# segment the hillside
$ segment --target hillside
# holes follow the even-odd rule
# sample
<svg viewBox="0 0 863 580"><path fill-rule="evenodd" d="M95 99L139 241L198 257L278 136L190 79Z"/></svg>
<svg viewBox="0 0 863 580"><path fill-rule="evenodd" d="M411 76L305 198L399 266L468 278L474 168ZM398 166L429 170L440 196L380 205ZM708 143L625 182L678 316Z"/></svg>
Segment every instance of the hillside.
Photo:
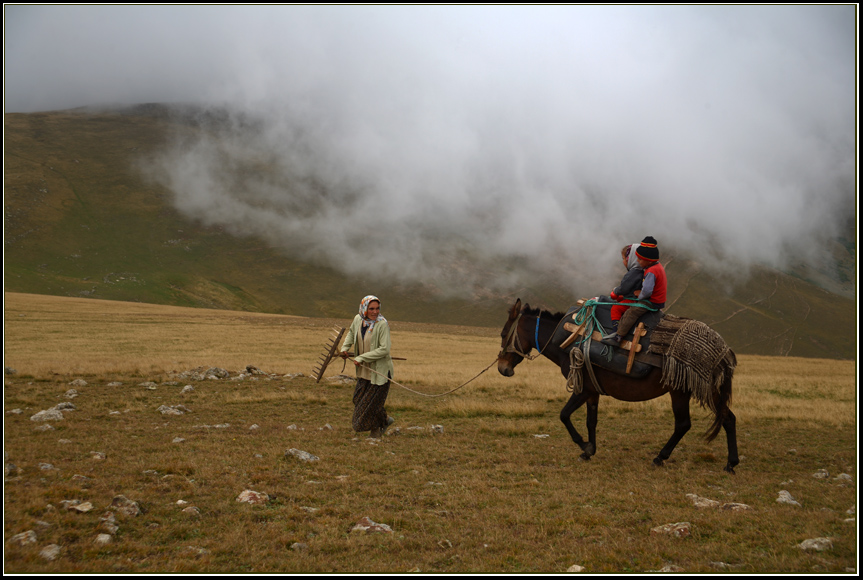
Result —
<svg viewBox="0 0 863 580"><path fill-rule="evenodd" d="M439 288L388 284L386 280L358 280L252 238L237 238L227 231L193 222L173 208L171 192L148 180L136 164L178 132L198 130L189 116L171 115L165 107L151 105L120 112L89 113L82 111L5 115L4 252L4 290L9 291L347 319L354 314L359 297L386 287L386 315L391 319L494 327L502 323L505 309L516 298L554 310L563 310L591 289L563 288L547 281L506 293L480 292L469 298L441 298ZM790 273L755 269L746 283L727 290L705 273L700 265L679 255L666 261L671 291L668 312L703 320L718 330L738 353L853 359L856 355L856 231L852 221L848 235L837 242L835 263L818 271L802 267Z"/></svg>

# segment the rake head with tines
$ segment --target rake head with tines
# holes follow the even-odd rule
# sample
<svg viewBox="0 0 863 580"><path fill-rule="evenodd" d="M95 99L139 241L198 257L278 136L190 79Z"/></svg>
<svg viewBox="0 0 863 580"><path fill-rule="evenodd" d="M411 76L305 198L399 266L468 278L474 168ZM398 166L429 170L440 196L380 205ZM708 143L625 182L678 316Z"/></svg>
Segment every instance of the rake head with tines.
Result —
<svg viewBox="0 0 863 580"><path fill-rule="evenodd" d="M346 329L339 327L334 327L332 337L325 347L324 353L320 356L318 361L312 372L312 376L315 378L315 382L319 382L323 376L324 372L329 364L336 355L338 347Z"/></svg>

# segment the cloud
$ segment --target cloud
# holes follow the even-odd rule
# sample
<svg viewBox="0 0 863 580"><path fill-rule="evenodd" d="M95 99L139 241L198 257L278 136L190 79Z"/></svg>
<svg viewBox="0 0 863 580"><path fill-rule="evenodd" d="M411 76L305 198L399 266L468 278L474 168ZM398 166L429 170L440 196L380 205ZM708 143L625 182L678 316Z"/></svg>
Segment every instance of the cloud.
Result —
<svg viewBox="0 0 863 580"><path fill-rule="evenodd" d="M837 6L396 6L177 7L173 6L7 7L7 108L75 106L103 102L199 102L230 113L230 119L204 125L200 134L182 136L150 167L175 194L177 207L193 218L228 227L239 235L255 235L306 259L324 262L348 272L382 275L457 289L476 284L505 287L545 274L572 283L615 283L619 247L652 234L666 247L698 257L710 268L733 270L754 262L782 266L790 257L817 260L822 246L854 206L856 193L856 7Z"/></svg>

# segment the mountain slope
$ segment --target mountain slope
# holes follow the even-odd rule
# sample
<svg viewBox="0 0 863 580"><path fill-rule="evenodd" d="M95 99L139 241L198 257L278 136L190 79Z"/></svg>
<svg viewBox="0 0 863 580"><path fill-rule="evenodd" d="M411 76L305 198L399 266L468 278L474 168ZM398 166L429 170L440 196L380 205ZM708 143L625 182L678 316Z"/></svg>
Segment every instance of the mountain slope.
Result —
<svg viewBox="0 0 863 580"><path fill-rule="evenodd" d="M196 131L195 124L159 105L148 105L125 111L92 113L81 111L5 115L4 254L4 289L10 291L302 315L346 318L352 316L361 297L370 293L386 296L385 313L392 320L488 326L502 325L506 309L517 296L534 305L562 311L579 298L598 292L592 288L566 288L548 281L504 293L478 290L469 298L442 298L441 288L390 283L386 280L361 280L321 266L256 239L235 237L230 232L193 222L172 208L172 193L148 180L136 163L163 145L177 131ZM756 268L746 282L727 289L705 273L699 264L666 251L670 291L668 313L700 319L717 329L738 353L836 358L856 357L856 303L848 295L856 291L856 231L840 244L839 267L817 273L801 270L793 275ZM846 295L828 292L821 285Z"/></svg>

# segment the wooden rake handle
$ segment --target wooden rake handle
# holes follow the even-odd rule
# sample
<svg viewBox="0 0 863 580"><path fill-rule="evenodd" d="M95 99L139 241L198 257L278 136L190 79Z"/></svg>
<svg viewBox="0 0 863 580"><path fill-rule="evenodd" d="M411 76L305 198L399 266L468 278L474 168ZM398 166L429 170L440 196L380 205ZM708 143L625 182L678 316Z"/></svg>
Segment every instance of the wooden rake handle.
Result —
<svg viewBox="0 0 863 580"><path fill-rule="evenodd" d="M390 358L393 360L407 360L406 358L398 357L394 357L394 356ZM354 357L356 353L351 352L347 352L346 355L348 357ZM340 357L341 353L342 352L340 352L335 355Z"/></svg>

